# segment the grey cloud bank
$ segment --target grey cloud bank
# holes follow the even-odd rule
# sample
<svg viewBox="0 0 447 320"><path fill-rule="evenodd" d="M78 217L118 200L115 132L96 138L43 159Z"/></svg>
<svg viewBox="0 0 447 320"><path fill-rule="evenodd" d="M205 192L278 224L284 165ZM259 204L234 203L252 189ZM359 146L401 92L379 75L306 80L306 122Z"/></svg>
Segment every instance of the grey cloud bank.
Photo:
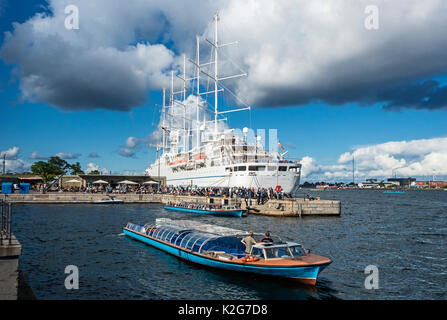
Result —
<svg viewBox="0 0 447 320"><path fill-rule="evenodd" d="M240 45L236 58L249 74L247 83L237 83L233 86L255 106L272 107L310 104L314 102L338 105L357 103L368 105L379 103L387 110L400 110L404 108L446 110L447 88L434 78L447 73L447 39L444 35L447 25L447 2L438 0L378 1L349 0L337 1L316 0L312 1L266 1L155 1L132 0L125 3L105 0L89 1L85 0L59 1L49 0L49 10L52 14L38 14L22 24L15 24L13 33L8 34L0 52L0 57L6 62L16 66L15 74L19 79L23 99L35 102L44 102L62 109L75 111L101 108L110 110L127 111L146 102L148 92L168 86L169 69L178 67L179 58L182 52L193 54L194 34L208 34L213 12L219 9L224 35L230 40L238 39ZM69 3L79 7L80 30L66 30L64 26L64 9ZM365 7L372 4L379 7L380 26L378 30L365 30Z"/></svg>

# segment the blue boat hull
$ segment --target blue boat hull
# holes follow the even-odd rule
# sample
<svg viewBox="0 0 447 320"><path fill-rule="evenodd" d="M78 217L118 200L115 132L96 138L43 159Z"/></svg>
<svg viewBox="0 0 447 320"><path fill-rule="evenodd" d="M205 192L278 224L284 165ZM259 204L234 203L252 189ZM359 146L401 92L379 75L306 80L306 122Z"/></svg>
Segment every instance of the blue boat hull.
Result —
<svg viewBox="0 0 447 320"><path fill-rule="evenodd" d="M404 194L405 192L390 191L385 191L382 193L389 194Z"/></svg>
<svg viewBox="0 0 447 320"><path fill-rule="evenodd" d="M164 209L173 210L182 212L199 213L216 215L231 216L242 216L244 212L244 210L226 210L216 211L200 210L185 208L173 207L169 206L165 206Z"/></svg>
<svg viewBox="0 0 447 320"><path fill-rule="evenodd" d="M310 266L300 267L257 266L253 265L221 261L204 257L201 255L190 251L190 252L168 245L160 241L147 237L126 229L123 229L124 234L134 239L164 251L180 258L209 267L241 272L245 272L271 276L285 277L295 279L305 283L315 285L319 273L331 263Z"/></svg>

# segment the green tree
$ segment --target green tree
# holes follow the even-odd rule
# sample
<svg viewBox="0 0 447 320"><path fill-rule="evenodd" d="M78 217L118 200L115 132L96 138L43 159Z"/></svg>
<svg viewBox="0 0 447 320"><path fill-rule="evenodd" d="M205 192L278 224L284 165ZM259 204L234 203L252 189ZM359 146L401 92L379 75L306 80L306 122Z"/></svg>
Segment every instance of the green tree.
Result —
<svg viewBox="0 0 447 320"><path fill-rule="evenodd" d="M44 184L48 183L50 181L55 177L60 174L60 169L53 164L52 164L48 162L41 161L37 161L39 162L34 163L31 168L32 173L41 177Z"/></svg>
<svg viewBox="0 0 447 320"><path fill-rule="evenodd" d="M101 173L97 170L91 170L93 171L89 172L89 175L98 175Z"/></svg>
<svg viewBox="0 0 447 320"><path fill-rule="evenodd" d="M44 183L45 184L52 180L57 176L65 174L68 169L72 169L72 165L71 165L66 161L58 157L51 157L47 162L43 161L39 161L33 164L31 168L32 173L41 177ZM75 166L75 170L80 169L80 165L78 162Z"/></svg>
<svg viewBox="0 0 447 320"><path fill-rule="evenodd" d="M74 175L84 174L84 172L81 168L81 166L79 162L77 162L74 164L69 165L69 169L71 170L71 174Z"/></svg>
<svg viewBox="0 0 447 320"><path fill-rule="evenodd" d="M63 174L66 170L70 168L70 164L66 161L58 157L54 156L48 160L49 165L50 164L59 170L60 173L58 174Z"/></svg>

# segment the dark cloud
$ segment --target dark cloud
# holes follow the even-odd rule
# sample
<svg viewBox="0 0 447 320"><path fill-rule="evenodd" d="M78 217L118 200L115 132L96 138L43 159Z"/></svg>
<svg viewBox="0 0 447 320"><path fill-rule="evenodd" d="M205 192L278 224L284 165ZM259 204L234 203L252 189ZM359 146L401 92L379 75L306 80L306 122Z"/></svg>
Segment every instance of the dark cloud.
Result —
<svg viewBox="0 0 447 320"><path fill-rule="evenodd" d="M29 157L29 159L36 160L48 160L46 159L50 158L45 156L39 155L38 151L34 151L34 153L33 151Z"/></svg>
<svg viewBox="0 0 447 320"><path fill-rule="evenodd" d="M174 2L168 3L162 0L140 1L131 1L126 4L107 0L75 0L68 2L64 1L48 0L49 13L39 13L22 24L16 23L12 32L6 34L4 43L0 50L0 58L7 63L15 66L14 73L19 79L23 99L34 102L43 102L62 109L74 111L81 110L102 109L126 111L143 104L147 99L148 91L159 90L168 84L169 70L176 65L174 53L162 43L170 43L170 47L185 49L184 41L186 33L192 38L207 25L202 22L211 20L212 14L204 14L200 23L197 18L192 25L190 19L194 16L200 16L203 10L210 11L211 5L195 6L195 11L186 16L184 10L190 7L191 3ZM76 5L79 9L79 30L67 30L64 25L66 16L64 10L67 4ZM197 10L199 6L207 9ZM203 2L196 0L197 5Z"/></svg>
<svg viewBox="0 0 447 320"><path fill-rule="evenodd" d="M443 85L439 82L434 80L423 81L423 82L399 88L391 92L388 92L382 95L382 99L387 102L383 107L384 109L394 111L399 111L404 108L417 109L427 109L432 110L441 109L447 111L447 86Z"/></svg>
<svg viewBox="0 0 447 320"><path fill-rule="evenodd" d="M409 0L405 2L376 0L339 0L336 4L324 1L295 1L292 7L289 3L264 0L242 4L236 0L211 3L200 1L133 1L123 4L106 0L72 0L80 9L80 30L68 30L64 29L64 1L48 0L49 14L39 14L20 24L15 24L13 32L6 34L4 43L0 51L0 59L15 66L14 73L19 79L23 100L42 102L67 110L89 110L99 108L120 111L126 111L144 104L150 91L169 85L169 69L176 68L181 60L180 53L187 52L194 58L195 33L212 38L212 26L208 25L216 8L221 14L222 35L240 43L235 59L248 74L247 80L227 85L240 93L252 106L269 107L294 106L315 103L338 105L353 103L368 105L380 103L388 110L399 110L403 108L445 110L446 88L429 80L447 73L447 38L445 32L447 25L447 2L432 0ZM372 4L379 6L380 26L375 32L364 28L365 7Z"/></svg>
<svg viewBox="0 0 447 320"><path fill-rule="evenodd" d="M93 153L89 153L88 157L91 158L100 158L100 155L96 152L91 152Z"/></svg>
<svg viewBox="0 0 447 320"><path fill-rule="evenodd" d="M53 156L66 160L78 159L81 155L80 153L74 153L76 154L69 153L65 153L61 152L56 154Z"/></svg>
<svg viewBox="0 0 447 320"><path fill-rule="evenodd" d="M131 158L135 156L135 155L134 151L131 150L127 148L123 148L119 150L119 155L120 155L127 158Z"/></svg>

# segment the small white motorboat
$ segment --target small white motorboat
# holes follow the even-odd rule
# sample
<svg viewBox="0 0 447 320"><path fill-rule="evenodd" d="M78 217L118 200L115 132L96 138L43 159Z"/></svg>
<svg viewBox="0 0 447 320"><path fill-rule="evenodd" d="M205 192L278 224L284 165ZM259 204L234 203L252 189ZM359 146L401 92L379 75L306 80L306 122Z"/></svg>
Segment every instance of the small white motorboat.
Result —
<svg viewBox="0 0 447 320"><path fill-rule="evenodd" d="M106 198L99 200L93 201L94 204L119 204L124 203L124 200L119 199L115 199L111 197L110 198Z"/></svg>

